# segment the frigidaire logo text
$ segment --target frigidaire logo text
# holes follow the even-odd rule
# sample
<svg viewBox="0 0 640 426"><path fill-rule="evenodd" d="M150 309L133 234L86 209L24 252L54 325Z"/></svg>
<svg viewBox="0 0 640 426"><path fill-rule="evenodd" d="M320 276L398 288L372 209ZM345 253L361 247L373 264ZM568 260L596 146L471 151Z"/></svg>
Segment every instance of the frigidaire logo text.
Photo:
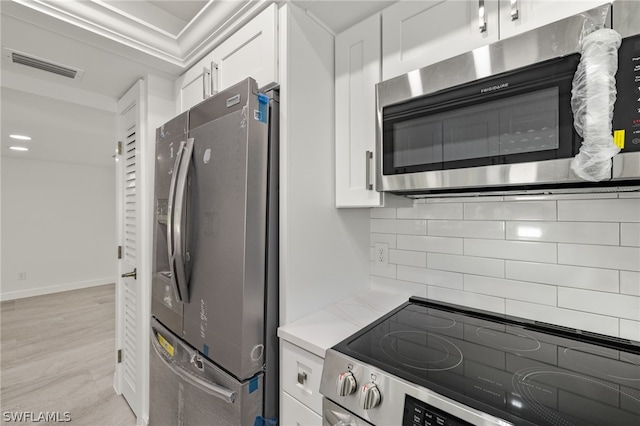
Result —
<svg viewBox="0 0 640 426"><path fill-rule="evenodd" d="M496 85L481 89L481 93L484 93L501 89L506 88L509 86L509 83L501 83L503 84Z"/></svg>

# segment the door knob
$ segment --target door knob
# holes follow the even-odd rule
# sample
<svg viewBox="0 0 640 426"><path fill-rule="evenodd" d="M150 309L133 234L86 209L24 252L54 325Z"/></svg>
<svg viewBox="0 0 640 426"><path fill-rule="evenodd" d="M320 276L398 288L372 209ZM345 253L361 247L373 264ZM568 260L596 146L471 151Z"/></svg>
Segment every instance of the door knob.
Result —
<svg viewBox="0 0 640 426"><path fill-rule="evenodd" d="M137 268L133 268L135 269L131 272L122 274L121 276L124 278L132 277L135 279L137 279Z"/></svg>

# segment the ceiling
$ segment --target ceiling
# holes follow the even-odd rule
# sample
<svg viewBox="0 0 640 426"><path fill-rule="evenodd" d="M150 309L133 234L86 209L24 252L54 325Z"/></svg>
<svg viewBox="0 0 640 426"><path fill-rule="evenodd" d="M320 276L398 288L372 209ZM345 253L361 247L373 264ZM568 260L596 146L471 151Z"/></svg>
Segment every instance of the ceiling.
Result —
<svg viewBox="0 0 640 426"><path fill-rule="evenodd" d="M106 1L102 2L123 14L127 14L133 16L141 22L145 22L176 36L195 18L211 0L155 1Z"/></svg>
<svg viewBox="0 0 640 426"><path fill-rule="evenodd" d="M172 81L231 32L231 22L246 22L274 1L270 0L65 0L1 0L0 5L2 55L1 59L2 111L1 122L2 156L49 161L62 161L98 166L113 167L113 145L115 138L115 102L138 80L151 73ZM318 0L291 0L294 4L322 23L329 32L337 33L394 2L371 0L350 1ZM80 78L72 79L10 62L11 51L21 53L80 71ZM7 137L12 133L29 134L33 139L27 143L30 152L15 152L7 148L17 142ZM87 133L86 123L92 123L93 134Z"/></svg>

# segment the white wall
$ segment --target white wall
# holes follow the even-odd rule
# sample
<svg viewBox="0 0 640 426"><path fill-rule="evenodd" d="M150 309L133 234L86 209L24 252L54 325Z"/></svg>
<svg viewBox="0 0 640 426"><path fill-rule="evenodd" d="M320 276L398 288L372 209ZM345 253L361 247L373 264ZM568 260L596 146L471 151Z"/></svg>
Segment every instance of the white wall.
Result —
<svg viewBox="0 0 640 426"><path fill-rule="evenodd" d="M611 194L438 199L417 200L411 208L371 209L370 259L372 288L413 295L605 334L640 341L640 194ZM374 264L374 248L376 243L386 243L389 247L389 266Z"/></svg>
<svg viewBox="0 0 640 426"><path fill-rule="evenodd" d="M4 300L37 295L114 282L116 261L115 226L115 167L104 167L3 157L1 161L2 225L2 263L0 298ZM20 272L26 272L26 280L17 280Z"/></svg>
<svg viewBox="0 0 640 426"><path fill-rule="evenodd" d="M281 84L280 191L280 324L284 325L358 292L368 289L368 213L366 209L335 209L334 112L334 61L333 36L297 7L287 4L280 9L280 80Z"/></svg>
<svg viewBox="0 0 640 426"><path fill-rule="evenodd" d="M153 242L153 221L154 207L153 198L155 170L155 129L175 117L176 104L173 89L173 82L154 75L148 74L145 79L143 92L145 96L141 101L144 106L142 113L141 122L145 126L143 143L140 147L141 152L140 175L140 185L144 198L140 207L140 213L142 217L141 242L143 245L139 268L141 273L138 282L141 287L142 306L138 314L145 319L151 316L151 281ZM149 368L141 368L141 382L145 384L140 391L142 425L147 425L149 421ZM142 349L141 364L145 366L149 365L149 327L143 325L138 332ZM143 324L147 324L147 320L143 320Z"/></svg>

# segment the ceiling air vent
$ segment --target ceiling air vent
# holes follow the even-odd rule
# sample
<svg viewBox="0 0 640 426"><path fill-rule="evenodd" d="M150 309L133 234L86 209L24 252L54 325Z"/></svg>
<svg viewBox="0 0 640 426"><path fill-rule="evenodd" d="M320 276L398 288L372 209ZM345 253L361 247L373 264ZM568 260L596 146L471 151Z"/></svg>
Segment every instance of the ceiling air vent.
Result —
<svg viewBox="0 0 640 426"><path fill-rule="evenodd" d="M72 79L78 79L82 76L83 72L82 70L55 63L48 60L21 52L5 48L4 49L4 54L12 63L27 66Z"/></svg>

